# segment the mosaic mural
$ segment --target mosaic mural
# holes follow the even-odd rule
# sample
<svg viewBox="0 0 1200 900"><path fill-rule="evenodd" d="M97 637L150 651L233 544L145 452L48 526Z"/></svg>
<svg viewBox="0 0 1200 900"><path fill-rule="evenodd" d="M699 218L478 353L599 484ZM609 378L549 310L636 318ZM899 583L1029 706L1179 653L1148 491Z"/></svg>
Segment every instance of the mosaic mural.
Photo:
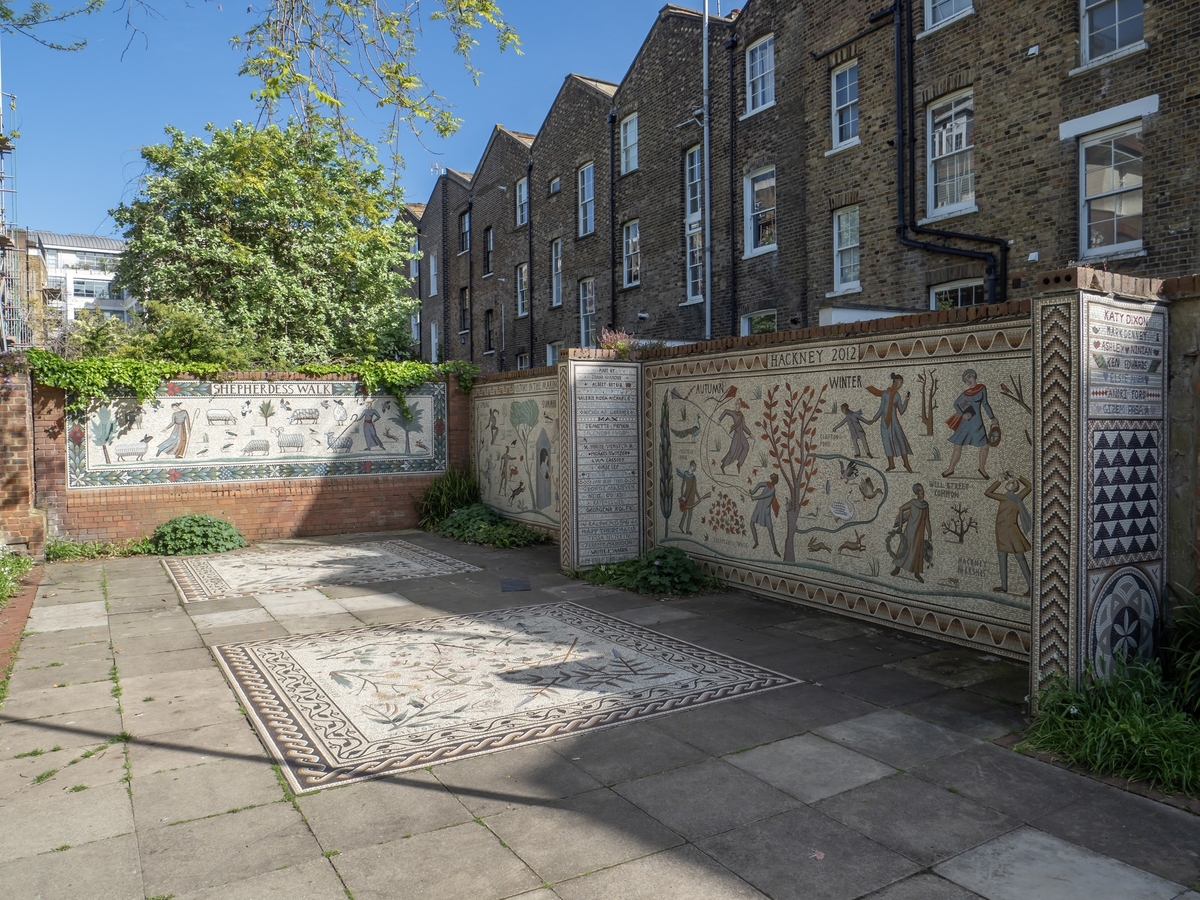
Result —
<svg viewBox="0 0 1200 900"><path fill-rule="evenodd" d="M389 394L364 392L358 383L346 381L166 381L154 399L144 404L132 398L118 399L70 421L66 432L68 488L119 487L168 483L236 482L295 478L336 477L442 471L447 467L445 384L425 384L405 394L407 409Z"/></svg>
<svg viewBox="0 0 1200 900"><path fill-rule="evenodd" d="M762 350L647 364L644 370L648 535L653 543L679 546L724 577L796 598L1021 657L1028 653L1031 612L1032 445L1031 329L1027 321L874 339L848 338L778 350Z"/></svg>
<svg viewBox="0 0 1200 900"><path fill-rule="evenodd" d="M439 618L319 635L303 635L213 648L263 741L271 748L291 786L298 793L566 736L796 683L794 679L570 603L558 603Z"/></svg>
<svg viewBox="0 0 1200 900"><path fill-rule="evenodd" d="M559 524L559 402L557 377L552 376L478 384L472 392L474 465L483 501L503 515L557 531Z"/></svg>

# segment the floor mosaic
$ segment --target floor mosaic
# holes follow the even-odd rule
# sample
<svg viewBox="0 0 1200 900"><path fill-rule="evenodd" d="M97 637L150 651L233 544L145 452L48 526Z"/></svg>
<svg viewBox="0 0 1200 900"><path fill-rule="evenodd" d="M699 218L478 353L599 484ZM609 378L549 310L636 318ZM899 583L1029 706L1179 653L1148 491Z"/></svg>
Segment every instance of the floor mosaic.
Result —
<svg viewBox="0 0 1200 900"><path fill-rule="evenodd" d="M796 680L583 607L566 602L439 618L321 635L303 635L213 648L262 738L273 751L295 792L303 792L551 739L792 684Z"/></svg>
<svg viewBox="0 0 1200 900"><path fill-rule="evenodd" d="M400 540L389 540L354 544L320 545L309 543L291 547L269 547L201 557L175 557L164 561L186 601L207 600L331 585L360 584L436 576L468 571L480 571L477 567Z"/></svg>

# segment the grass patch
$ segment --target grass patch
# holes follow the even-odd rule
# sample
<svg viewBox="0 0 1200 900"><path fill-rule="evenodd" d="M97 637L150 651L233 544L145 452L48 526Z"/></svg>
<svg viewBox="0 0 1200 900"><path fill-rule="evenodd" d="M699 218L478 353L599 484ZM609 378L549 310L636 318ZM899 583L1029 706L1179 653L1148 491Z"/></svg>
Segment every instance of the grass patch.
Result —
<svg viewBox="0 0 1200 900"><path fill-rule="evenodd" d="M155 698L154 696L147 696L142 698L142 702L152 702L156 699Z"/></svg>
<svg viewBox="0 0 1200 900"><path fill-rule="evenodd" d="M1026 734L1027 745L1053 753L1065 761L1104 775L1143 781L1165 792L1200 796L1200 722L1182 709L1178 687L1165 680L1158 661L1126 663L1119 659L1113 676L1106 680L1089 676L1077 691L1064 679L1056 679L1040 695L1038 716Z"/></svg>
<svg viewBox="0 0 1200 900"><path fill-rule="evenodd" d="M17 754L12 758L17 759L21 759L41 756L48 752L48 751L38 748Z"/></svg>
<svg viewBox="0 0 1200 900"><path fill-rule="evenodd" d="M47 667L60 667L64 665L64 663L56 661L51 663L47 664Z"/></svg>
<svg viewBox="0 0 1200 900"><path fill-rule="evenodd" d="M1191 593L1174 596L1166 623L1165 638L1161 652L1166 677L1178 687L1182 707L1195 717L1200 717L1200 597Z"/></svg>
<svg viewBox="0 0 1200 900"><path fill-rule="evenodd" d="M51 852L60 852L65 851L71 849L71 844L67 843L54 848L53 848Z"/></svg>
<svg viewBox="0 0 1200 900"><path fill-rule="evenodd" d="M22 579L33 567L33 561L27 557L11 553L0 551L0 608L4 607L9 599L16 593Z"/></svg>
<svg viewBox="0 0 1200 900"><path fill-rule="evenodd" d="M440 535L468 543L494 546L501 548L513 548L545 543L550 540L549 536L516 521L504 518L483 504L477 503L454 511L434 530Z"/></svg>
<svg viewBox="0 0 1200 900"><path fill-rule="evenodd" d="M74 785L67 789L69 793L76 793L88 790L90 786L83 784Z"/></svg>
<svg viewBox="0 0 1200 900"><path fill-rule="evenodd" d="M658 547L640 557L619 563L599 565L583 574L584 580L591 584L621 588L639 593L681 596L722 588L722 584L719 580L703 573L682 550L672 547Z"/></svg>
<svg viewBox="0 0 1200 900"><path fill-rule="evenodd" d="M456 510L479 503L480 493L477 482L467 473L450 468L446 473L434 479L421 497L417 502L418 526L426 530L436 531L443 522Z"/></svg>
<svg viewBox="0 0 1200 900"><path fill-rule="evenodd" d="M33 784L41 784L53 777L60 770L56 769L51 769L38 774L38 775L33 778Z"/></svg>
<svg viewBox="0 0 1200 900"><path fill-rule="evenodd" d="M105 542L99 541L81 542L59 539L51 539L47 541L45 549L46 562L77 561L127 557L150 554L154 552L148 537L117 542Z"/></svg>
<svg viewBox="0 0 1200 900"><path fill-rule="evenodd" d="M340 850L335 849L324 851L322 855L326 858L331 858L340 855Z"/></svg>

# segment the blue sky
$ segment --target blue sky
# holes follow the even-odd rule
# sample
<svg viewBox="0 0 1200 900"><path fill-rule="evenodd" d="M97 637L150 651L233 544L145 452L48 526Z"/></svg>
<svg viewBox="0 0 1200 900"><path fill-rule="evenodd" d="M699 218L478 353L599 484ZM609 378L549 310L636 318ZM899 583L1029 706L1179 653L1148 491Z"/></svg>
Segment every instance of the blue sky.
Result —
<svg viewBox="0 0 1200 900"><path fill-rule="evenodd" d="M75 54L52 51L19 36L5 35L2 46L3 90L17 96L17 111L5 110L5 129L20 131L12 161L17 196L9 205L9 220L28 228L118 236L108 210L133 197L142 168L139 147L161 141L165 124L198 134L209 121L223 127L235 120L257 121L257 113L249 95L255 84L236 75L240 57L227 41L253 21L237 0L226 3L169 1L157 4L164 17L142 21L146 37L136 36L130 45L123 10L106 9L52 34L57 41L86 36L89 46ZM424 146L411 136L404 140L406 196L413 202L425 201L432 188L434 162L462 169L473 168L496 121L517 130L535 131L569 71L619 82L663 4L661 0L501 0L501 7L522 38L524 55L497 52L494 42L484 39L475 58L485 76L476 88L451 52L449 36L435 23L426 28L421 63L423 74L454 104L463 124L457 135L445 141L428 132ZM362 132L375 136L379 128L362 119ZM700 9L704 0L684 0L678 4Z"/></svg>

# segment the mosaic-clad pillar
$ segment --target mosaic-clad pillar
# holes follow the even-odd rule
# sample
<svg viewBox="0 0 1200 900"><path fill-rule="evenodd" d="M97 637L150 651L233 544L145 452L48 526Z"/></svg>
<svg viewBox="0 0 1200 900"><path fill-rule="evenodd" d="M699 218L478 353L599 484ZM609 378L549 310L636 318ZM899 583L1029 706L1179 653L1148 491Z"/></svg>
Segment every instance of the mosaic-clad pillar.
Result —
<svg viewBox="0 0 1200 900"><path fill-rule="evenodd" d="M1149 657L1153 652L1160 597L1166 582L1165 519L1166 469L1161 455L1166 445L1165 388L1168 313L1166 305L1152 296L1113 291L1113 287L1149 287L1144 283L1093 274L1083 269L1045 277L1046 292L1033 302L1034 371L1042 395L1034 420L1034 484L1039 498L1033 542L1036 604L1033 609L1031 652L1031 697L1048 678L1063 673L1076 682L1089 670L1108 675L1118 655Z"/></svg>

